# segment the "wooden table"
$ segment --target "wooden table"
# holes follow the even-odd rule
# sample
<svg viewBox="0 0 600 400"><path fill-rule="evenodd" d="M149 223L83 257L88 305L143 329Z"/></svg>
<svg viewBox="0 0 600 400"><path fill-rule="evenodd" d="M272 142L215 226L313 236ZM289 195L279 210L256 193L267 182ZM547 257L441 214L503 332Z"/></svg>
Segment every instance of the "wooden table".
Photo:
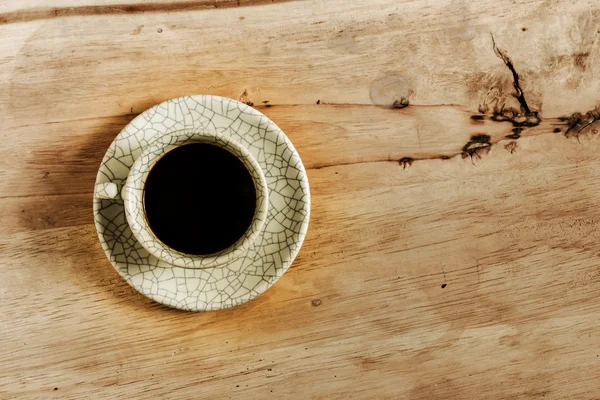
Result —
<svg viewBox="0 0 600 400"><path fill-rule="evenodd" d="M600 90L600 4L594 1L425 0L310 1L196 0L127 2L123 0L34 0L0 4L0 133L3 143L0 149L0 399L137 399L600 399L600 217L599 96ZM250 303L222 312L191 314L157 305L131 289L112 268L101 249L93 226L91 192L100 160L112 139L136 114L163 100L191 93L218 94L251 103L279 125L295 144L308 170L313 202L310 230L296 263L272 289Z"/></svg>

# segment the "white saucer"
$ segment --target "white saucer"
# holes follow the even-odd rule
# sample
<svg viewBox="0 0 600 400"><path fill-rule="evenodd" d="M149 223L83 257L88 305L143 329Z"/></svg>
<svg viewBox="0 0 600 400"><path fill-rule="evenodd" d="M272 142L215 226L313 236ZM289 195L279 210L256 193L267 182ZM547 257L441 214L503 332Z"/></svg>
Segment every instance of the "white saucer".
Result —
<svg viewBox="0 0 600 400"><path fill-rule="evenodd" d="M264 115L246 104L218 96L199 95L181 97L164 102L145 111L128 124L113 141L104 157L95 183L114 182L120 183L125 180L135 159L149 142L166 133L188 128L211 128L235 139L249 150L262 167L269 191L268 215L263 229L250 249L223 267L189 269L173 266L151 255L136 240L127 224L122 200L94 200L95 225L105 253L114 267L129 284L144 295L160 303L183 310L200 311L229 308L251 300L272 286L286 271L299 251L307 230L310 211L310 196L306 172L295 148L279 127Z"/></svg>

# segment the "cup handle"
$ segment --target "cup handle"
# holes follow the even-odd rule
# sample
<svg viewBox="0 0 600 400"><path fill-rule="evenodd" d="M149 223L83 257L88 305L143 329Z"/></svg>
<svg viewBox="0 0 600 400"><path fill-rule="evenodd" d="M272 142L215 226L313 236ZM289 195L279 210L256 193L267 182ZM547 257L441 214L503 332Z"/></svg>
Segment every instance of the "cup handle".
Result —
<svg viewBox="0 0 600 400"><path fill-rule="evenodd" d="M95 185L94 198L99 199L121 199L120 192L118 184L111 182L106 183L100 183Z"/></svg>

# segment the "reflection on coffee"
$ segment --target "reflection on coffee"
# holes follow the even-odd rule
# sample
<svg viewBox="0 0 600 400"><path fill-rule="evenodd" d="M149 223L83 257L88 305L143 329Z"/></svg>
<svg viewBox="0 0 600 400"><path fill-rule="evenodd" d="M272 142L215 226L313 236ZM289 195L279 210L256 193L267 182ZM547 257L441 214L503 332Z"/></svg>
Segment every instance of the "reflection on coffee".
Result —
<svg viewBox="0 0 600 400"><path fill-rule="evenodd" d="M156 162L147 177L144 193L144 207L149 226L159 240L175 250L192 255L205 255L224 250L236 242L248 229L252 221L256 207L256 193L253 180L249 172L241 161L227 150L210 144L196 143L181 146L169 152Z"/></svg>

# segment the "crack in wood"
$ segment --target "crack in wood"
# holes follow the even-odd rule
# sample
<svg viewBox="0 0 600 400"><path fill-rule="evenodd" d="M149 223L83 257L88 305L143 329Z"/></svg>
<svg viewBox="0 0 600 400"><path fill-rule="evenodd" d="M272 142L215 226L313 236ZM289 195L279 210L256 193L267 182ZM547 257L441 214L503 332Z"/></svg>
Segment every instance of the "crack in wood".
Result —
<svg viewBox="0 0 600 400"><path fill-rule="evenodd" d="M497 104L495 105L491 119L497 122L510 122L516 128L533 127L539 125L542 120L538 111L531 109L526 100L525 95L520 83L520 77L516 70L512 61L506 52L498 47L494 38L493 34L491 34L492 43L494 52L503 62L512 74L515 93L514 95L520 106L520 110L510 107L506 107L503 103L499 108ZM513 139L519 139L522 128L517 131L513 130L513 134L506 137ZM480 107L480 112L483 110Z"/></svg>
<svg viewBox="0 0 600 400"><path fill-rule="evenodd" d="M512 140L503 147L512 154L518 149L518 144L516 140Z"/></svg>
<svg viewBox="0 0 600 400"><path fill-rule="evenodd" d="M519 80L519 76L514 67L511 60L508 56L505 51L500 49L496 44L493 34L491 34L491 37L495 54L504 62L507 67L511 72L513 76L513 85L516 92L515 96L520 104L522 113L527 116L537 114L537 112L532 112L526 101L524 93L520 86Z"/></svg>
<svg viewBox="0 0 600 400"><path fill-rule="evenodd" d="M468 142L464 145L462 150L461 155L463 159L469 157L473 160L474 158L481 159L481 154L487 154L490 150L492 146L491 139L490 135L484 134L477 134L472 136Z"/></svg>
<svg viewBox="0 0 600 400"><path fill-rule="evenodd" d="M406 168L411 166L414 160L415 159L413 159L409 157L405 157L403 158L402 158L398 161L399 165L403 166L403 169L407 169Z"/></svg>
<svg viewBox="0 0 600 400"><path fill-rule="evenodd" d="M392 108L399 109L404 108L409 106L409 99L402 96L400 100L395 100L392 105Z"/></svg>
<svg viewBox="0 0 600 400"><path fill-rule="evenodd" d="M565 137L569 138L574 136L579 139L580 135L587 129L591 127L600 119L600 105L591 110L583 114L578 112L565 117L561 117L558 119L562 122L564 122L567 128L564 133ZM592 133L599 133L595 128Z"/></svg>
<svg viewBox="0 0 600 400"><path fill-rule="evenodd" d="M511 107L507 107L503 104L499 107L497 102L494 107L493 113L490 119L495 122L510 122L513 126L512 133L505 136L506 138L514 140L504 147L512 153L516 152L517 144L516 140L520 138L522 133L525 128L538 126L542 121L538 111L532 109L526 101L525 94L521 86L519 74L517 72L512 61L506 52L498 47L494 38L493 34L491 34L492 43L494 52L504 63L511 73L513 78L514 95L520 105L520 111ZM473 134L470 139L463 147L460 153L435 157L436 158L445 160L460 154L463 159L470 157L472 162L476 159L480 159L491 150L493 144L489 135L485 134ZM480 106L479 110L481 114L475 114L470 117L472 123L477 124L484 124L485 117L486 109ZM404 169L412 165L413 161L423 160L423 158L405 157L398 162ZM568 119L573 126L583 125L580 116L574 118ZM596 113L590 113L586 114L588 120L592 119L596 120L600 115L600 109L596 109ZM410 163L405 161L410 159Z"/></svg>

